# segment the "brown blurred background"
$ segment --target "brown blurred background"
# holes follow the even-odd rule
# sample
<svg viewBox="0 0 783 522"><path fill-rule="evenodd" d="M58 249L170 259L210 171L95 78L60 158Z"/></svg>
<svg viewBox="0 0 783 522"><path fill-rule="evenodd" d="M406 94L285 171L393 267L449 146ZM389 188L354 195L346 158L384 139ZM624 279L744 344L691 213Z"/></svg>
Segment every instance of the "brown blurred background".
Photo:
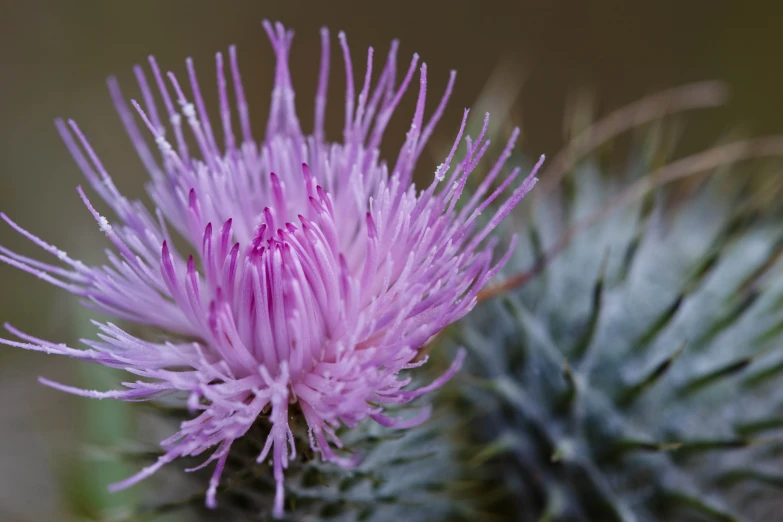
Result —
<svg viewBox="0 0 783 522"><path fill-rule="evenodd" d="M0 209L34 232L78 257L98 263L106 243L73 190L83 179L60 142L52 122L58 115L77 119L121 189L129 196L142 196L146 175L131 149L105 89L105 77L117 74L128 97L138 95L130 68L154 52L162 66L183 74L185 56L194 57L208 101L213 99L214 53L236 42L258 137L262 131L273 72L272 55L260 26L261 19L279 20L296 30L292 68L303 122L311 121L321 26L346 30L356 64L361 64L368 44L384 54L391 39L401 38L401 61L417 50L428 63L433 96L441 90L451 68L459 71L456 91L441 128L444 137L452 136L464 106L471 106L501 63L506 71L494 88L509 102L507 113L494 117L523 126L522 149L529 154L554 153L562 143L565 100L580 89L593 92L599 114L657 90L695 80L718 79L727 81L733 94L728 106L698 117L693 139L709 142L722 130L739 126L751 135L783 132L783 69L780 60L783 47L783 2L678 1L634 2L623 0L567 1L547 0L475 2L451 1L343 2L158 0L110 1L0 0ZM71 397L37 385L38 374L89 387L106 388L114 382L112 374L90 371L72 362L0 346L0 522L73 520L70 511L89 517L102 508L132 499L133 491L123 497L106 497L103 487L107 481L122 477L130 469L85 458L82 443L112 443L135 428L133 416L112 404ZM0 318L44 338L71 343L94 332L72 297L10 267L0 266ZM335 52L330 90L329 126L336 138L342 124L343 70ZM5 227L0 225L0 244L43 259L43 254ZM400 143L407 116L398 118L390 133ZM402 111L412 108L410 96Z"/></svg>

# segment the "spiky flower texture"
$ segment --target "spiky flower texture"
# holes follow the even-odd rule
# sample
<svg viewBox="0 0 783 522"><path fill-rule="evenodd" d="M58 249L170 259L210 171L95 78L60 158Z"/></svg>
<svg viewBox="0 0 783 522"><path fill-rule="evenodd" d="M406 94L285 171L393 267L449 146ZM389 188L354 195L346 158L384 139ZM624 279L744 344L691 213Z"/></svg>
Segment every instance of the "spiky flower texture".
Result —
<svg viewBox="0 0 783 522"><path fill-rule="evenodd" d="M400 85L396 81L396 41L372 89L373 48L369 48L363 86L356 97L351 58L344 34L338 35L345 65L347 90L342 144L326 142L324 124L330 57L329 34L324 28L313 135L303 135L296 113L288 61L293 32L264 22L276 56L275 80L265 139L259 144L253 138L234 47L228 57L237 113L232 115L222 55L216 59L221 127L225 143L219 147L201 95L192 61L187 61L191 99L171 72L165 79L153 58L150 64L165 112L159 110L142 68L135 69L144 104L132 103L139 117L134 116L113 80L110 92L127 131L152 180L148 191L157 208L154 214L121 195L77 125L57 122L65 143L91 185L119 219L114 224L98 213L80 188L78 193L118 253L108 251L108 265L89 267L3 217L9 225L60 260L59 266L27 258L3 248L0 259L83 298L85 306L117 318L157 328L169 334L167 342L153 342L134 336L113 323L98 323L100 341L84 340L89 349L76 349L38 339L8 326L18 340L2 340L6 345L72 357L122 369L142 378L116 391L87 391L41 379L45 385L87 397L141 401L176 393L186 396L193 418L181 423L179 431L161 443L165 451L154 464L111 488L122 489L142 480L177 458L212 452L203 465L216 462L205 502L215 507L217 486L232 445L264 414L272 426L258 461L272 457L276 488L274 511L280 517L284 510L284 470L295 451L288 416L301 414L307 422L312 450L344 467L356 463L333 449L342 446L334 431L339 425L353 427L369 418L384 426L408 428L427 419L428 406L406 419L384 415L386 405L406 403L443 384L461 366L462 354L442 376L420 389L406 389L411 379L400 374L425 362L418 350L440 329L465 315L475 305L477 293L507 258L493 264L491 232L535 183L534 172L518 185L487 220L478 216L512 184L521 170L514 169L490 192L512 148L517 133L467 202L457 203L467 179L487 149L486 122L478 139L465 138L466 154L452 165L464 132L468 110L451 151L426 189L418 192L412 182L413 169L445 107L456 76L452 73L443 96L425 125L426 63L419 67L419 93L409 132L393 166L380 159L379 146L391 117L418 69L418 55L414 55ZM178 253L170 237L176 231L196 255ZM158 159L149 148L137 120L149 130L161 154ZM232 119L239 117L241 140L234 137ZM185 123L198 149L189 151Z"/></svg>

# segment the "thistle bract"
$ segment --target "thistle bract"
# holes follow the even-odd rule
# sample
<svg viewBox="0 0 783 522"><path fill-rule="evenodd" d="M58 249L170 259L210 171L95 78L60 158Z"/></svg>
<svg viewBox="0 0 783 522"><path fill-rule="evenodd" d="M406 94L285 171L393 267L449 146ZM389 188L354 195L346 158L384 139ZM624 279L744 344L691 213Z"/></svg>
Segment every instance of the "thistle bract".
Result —
<svg viewBox="0 0 783 522"><path fill-rule="evenodd" d="M783 369L781 300L783 232L778 214L759 210L756 195L716 176L698 186L662 191L603 215L626 191L593 160L574 171L568 185L545 201L539 200L530 214L530 250L521 248L504 270L518 274L548 255L539 272L523 286L481 306L461 324L461 339L468 349L467 372L483 386L455 383L461 413L472 421L461 433L467 453L478 456L470 477L482 485L478 498L487 519L523 521L623 522L772 521L780 514L780 440ZM637 172L649 172L648 158L661 151L644 149L628 167L628 180ZM558 242L594 216L602 218L571 236L568 243Z"/></svg>
<svg viewBox="0 0 783 522"><path fill-rule="evenodd" d="M373 88L373 49L368 50L364 81L356 96L351 58L344 34L339 35L346 76L345 120L342 143L326 142L324 124L330 56L328 31L323 30L313 135L303 135L296 113L288 63L293 34L280 25L264 24L276 56L275 80L265 138L254 141L234 47L225 62L220 53L216 60L222 146L211 126L192 60L187 61L189 96L173 74L164 75L151 57L152 83L141 68L135 69L143 100L128 106L114 81L110 81L111 94L129 136L152 179L148 189L156 211L124 198L75 123L56 123L67 146L92 188L118 216L115 223L100 215L80 188L80 196L114 247L105 266L87 266L3 217L7 223L60 260L55 266L3 249L0 259L82 297L86 306L120 319L154 327L169 334L168 342L152 342L131 334L113 323L97 323L99 340L85 340L88 349L76 349L38 339L8 326L18 340L2 340L7 345L69 356L125 370L141 378L114 392L86 391L42 379L43 384L88 397L143 401L178 392L194 414L162 445L164 452L157 462L113 488L129 487L177 458L212 452L204 464L216 463L207 494L207 505L215 506L217 486L233 442L244 435L262 414L272 426L258 461L272 457L276 485L275 514L283 515L283 471L295 451L288 417L301 414L308 425L311 447L325 459L348 467L356 462L334 450L343 446L333 430L340 425L352 427L369 418L385 426L405 428L424 421L430 412L425 405L411 418L385 416L385 405L406 403L443 384L459 367L463 356L459 354L450 369L429 385L411 390L400 372L425 363L418 350L440 329L465 315L474 306L477 293L507 258L493 263L491 232L534 184L533 174L509 189L521 170L500 176L517 132L468 200L457 203L468 178L487 149L486 123L477 139L465 138L466 152L457 160L468 111L451 150L429 186L419 192L412 183L413 170L446 105L455 77L453 72L437 107L425 121L427 67L415 56L397 84L395 41ZM419 93L409 132L396 159L388 164L380 158L379 147L389 120L419 69ZM176 248L171 235L184 237L184 247ZM490 204L495 211L488 219L479 216ZM236 137L232 128L237 117L241 134ZM233 110L225 67L233 87Z"/></svg>

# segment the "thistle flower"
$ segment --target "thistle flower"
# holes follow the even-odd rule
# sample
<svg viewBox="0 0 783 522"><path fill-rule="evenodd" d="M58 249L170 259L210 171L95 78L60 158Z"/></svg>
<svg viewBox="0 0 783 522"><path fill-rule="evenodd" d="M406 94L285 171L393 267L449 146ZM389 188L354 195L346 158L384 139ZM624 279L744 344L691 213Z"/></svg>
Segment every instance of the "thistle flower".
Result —
<svg viewBox="0 0 783 522"><path fill-rule="evenodd" d="M414 167L445 108L455 80L453 71L438 106L424 124L427 70L415 54L399 86L396 82L396 41L372 89L373 48L369 48L363 86L356 97L351 56L344 33L339 34L347 82L343 143L326 142L324 128L330 55L328 30L322 29L322 50L313 135L303 135L296 112L288 62L293 33L265 21L264 26L276 55L275 80L265 138L260 144L254 140L233 46L228 58L237 114L231 112L223 56L217 53L216 63L223 147L219 147L202 98L192 60L187 60L191 99L171 72L165 79L153 57L148 60L164 107L161 113L141 67L135 69L144 105L131 101L139 117L134 116L113 79L109 83L112 98L132 142L153 180L147 188L156 208L152 215L141 202L124 199L76 123L56 122L65 143L92 187L119 218L112 224L96 210L80 187L78 193L114 247L105 266L88 266L42 240L3 215L5 222L61 261L59 266L34 260L2 248L0 259L83 298L84 306L120 319L157 328L169 336L165 343L142 339L109 322L97 323L99 340L83 340L88 349L76 349L39 339L6 325L19 340L2 340L6 345L67 356L125 370L142 378L114 391L88 391L41 379L42 384L82 396L137 401L175 394L184 396L194 416L160 446L165 450L155 463L111 488L122 489L140 481L176 459L213 450L204 465L217 461L206 497L207 506L216 506L216 490L233 442L244 435L260 415L269 415L272 427L258 461L272 457L276 489L274 513L283 516L284 470L295 452L288 416L301 415L307 423L312 448L325 459L346 467L356 463L335 451L343 446L334 431L339 426L353 427L369 418L384 426L408 428L426 420L430 410L425 405L411 419L385 415L387 405L406 403L442 385L461 367L461 353L445 373L426 386L407 390L411 378L399 374L424 363L419 350L432 336L473 308L479 290L507 260L509 253L494 264L492 231L533 186L535 170L502 201L488 220L479 217L516 179L521 169L513 169L492 191L518 134L516 130L504 150L467 202L458 201L467 181L487 149L487 118L478 139L465 138L467 153L454 165L454 158L465 129L467 109L453 146L427 189L418 192L412 182ZM388 122L419 67L419 93L410 129L394 165L381 161L379 149ZM190 256L178 252L171 238L175 232L185 239ZM149 130L161 155L153 154L136 119ZM198 147L193 152L185 138L185 123ZM234 136L232 120L238 116L242 137Z"/></svg>

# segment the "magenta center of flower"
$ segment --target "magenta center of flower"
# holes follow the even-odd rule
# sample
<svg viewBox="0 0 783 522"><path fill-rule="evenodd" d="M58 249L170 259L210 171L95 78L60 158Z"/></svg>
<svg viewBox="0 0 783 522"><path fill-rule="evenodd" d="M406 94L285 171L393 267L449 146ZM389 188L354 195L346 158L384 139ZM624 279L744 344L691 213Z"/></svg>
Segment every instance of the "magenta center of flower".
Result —
<svg viewBox="0 0 783 522"><path fill-rule="evenodd" d="M280 363L286 360L292 381L311 370L317 360L334 360L328 337L336 317L328 317L318 304L320 292L322 301L337 282L328 280L331 270L329 260L318 256L322 246L317 237L306 238L301 226L289 222L274 230L271 210L265 209L265 221L258 229L248 249L245 270L247 274L242 298L248 305L236 311L235 320L240 326L242 340L251 350L258 364L262 364L275 375L279 373Z"/></svg>

